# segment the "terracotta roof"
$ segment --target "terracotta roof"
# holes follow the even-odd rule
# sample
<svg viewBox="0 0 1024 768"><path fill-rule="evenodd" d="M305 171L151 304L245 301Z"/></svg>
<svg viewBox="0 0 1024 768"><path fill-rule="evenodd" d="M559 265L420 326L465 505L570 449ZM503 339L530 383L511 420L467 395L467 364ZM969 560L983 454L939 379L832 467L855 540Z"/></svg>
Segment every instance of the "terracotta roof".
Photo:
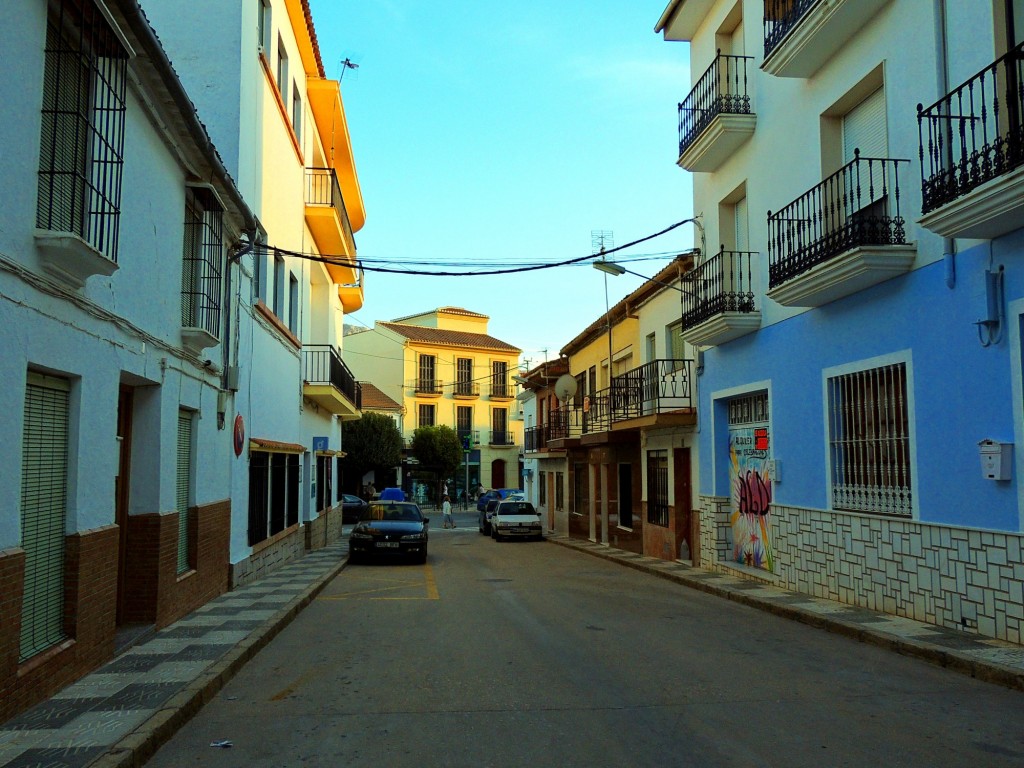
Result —
<svg viewBox="0 0 1024 768"><path fill-rule="evenodd" d="M380 326L399 334L413 341L445 346L469 348L479 348L510 353L517 353L522 352L519 348L497 339L487 334L424 327L392 322L378 322Z"/></svg>
<svg viewBox="0 0 1024 768"><path fill-rule="evenodd" d="M370 382L360 381L361 391L361 406L362 410L394 410L401 411L403 406L391 398L376 386Z"/></svg>
<svg viewBox="0 0 1024 768"><path fill-rule="evenodd" d="M321 78L325 78L325 72L320 49L314 25L309 0L302 0L302 6L308 30L318 69L318 73Z"/></svg>

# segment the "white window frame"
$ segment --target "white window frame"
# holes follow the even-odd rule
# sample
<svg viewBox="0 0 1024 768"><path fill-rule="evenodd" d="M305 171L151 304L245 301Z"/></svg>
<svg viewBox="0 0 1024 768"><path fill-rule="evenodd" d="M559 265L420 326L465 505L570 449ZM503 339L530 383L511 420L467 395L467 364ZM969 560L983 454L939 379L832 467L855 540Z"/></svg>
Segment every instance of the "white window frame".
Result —
<svg viewBox="0 0 1024 768"><path fill-rule="evenodd" d="M826 499L830 510L837 513L861 514L915 520L919 519L919 474L917 470L915 393L912 351L908 349L827 368L822 370L822 399L824 466L826 485ZM910 514L894 514L879 510L835 508L833 501L834 495L831 448L831 417L829 401L829 381L833 378L900 364L904 364L905 368L907 435L909 443L910 499Z"/></svg>

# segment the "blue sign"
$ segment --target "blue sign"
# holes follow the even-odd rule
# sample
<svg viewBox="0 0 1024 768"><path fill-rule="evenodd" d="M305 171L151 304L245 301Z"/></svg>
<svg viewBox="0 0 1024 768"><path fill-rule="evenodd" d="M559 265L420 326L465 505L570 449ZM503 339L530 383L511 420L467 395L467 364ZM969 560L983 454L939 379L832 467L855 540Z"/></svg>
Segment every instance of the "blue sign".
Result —
<svg viewBox="0 0 1024 768"><path fill-rule="evenodd" d="M329 436L313 436L313 452L324 451L329 451Z"/></svg>

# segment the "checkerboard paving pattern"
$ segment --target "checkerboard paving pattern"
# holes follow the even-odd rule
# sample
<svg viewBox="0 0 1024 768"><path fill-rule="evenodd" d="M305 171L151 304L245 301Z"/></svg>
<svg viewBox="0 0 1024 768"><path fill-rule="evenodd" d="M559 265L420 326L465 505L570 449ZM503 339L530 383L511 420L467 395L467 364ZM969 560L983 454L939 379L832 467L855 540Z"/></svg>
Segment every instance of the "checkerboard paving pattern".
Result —
<svg viewBox="0 0 1024 768"><path fill-rule="evenodd" d="M85 768L154 715L167 700L201 676L207 669L252 634L274 624L305 591L333 575L347 556L347 540L342 540L281 567L273 575L220 596L35 707L0 726L0 768Z"/></svg>

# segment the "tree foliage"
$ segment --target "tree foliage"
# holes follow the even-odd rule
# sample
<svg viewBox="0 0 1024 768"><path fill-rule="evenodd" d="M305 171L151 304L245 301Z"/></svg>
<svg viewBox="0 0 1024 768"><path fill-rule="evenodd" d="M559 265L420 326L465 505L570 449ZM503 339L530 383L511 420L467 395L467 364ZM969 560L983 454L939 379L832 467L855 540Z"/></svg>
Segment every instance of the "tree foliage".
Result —
<svg viewBox="0 0 1024 768"><path fill-rule="evenodd" d="M369 471L383 471L397 466L401 463L402 435L393 419L385 415L366 411L360 419L343 423L342 430L343 450L347 453L342 463L344 467L359 476Z"/></svg>
<svg viewBox="0 0 1024 768"><path fill-rule="evenodd" d="M414 431L412 443L412 452L423 468L434 471L439 479L452 477L463 461L463 451L462 444L457 434L452 428L445 426L423 426Z"/></svg>

